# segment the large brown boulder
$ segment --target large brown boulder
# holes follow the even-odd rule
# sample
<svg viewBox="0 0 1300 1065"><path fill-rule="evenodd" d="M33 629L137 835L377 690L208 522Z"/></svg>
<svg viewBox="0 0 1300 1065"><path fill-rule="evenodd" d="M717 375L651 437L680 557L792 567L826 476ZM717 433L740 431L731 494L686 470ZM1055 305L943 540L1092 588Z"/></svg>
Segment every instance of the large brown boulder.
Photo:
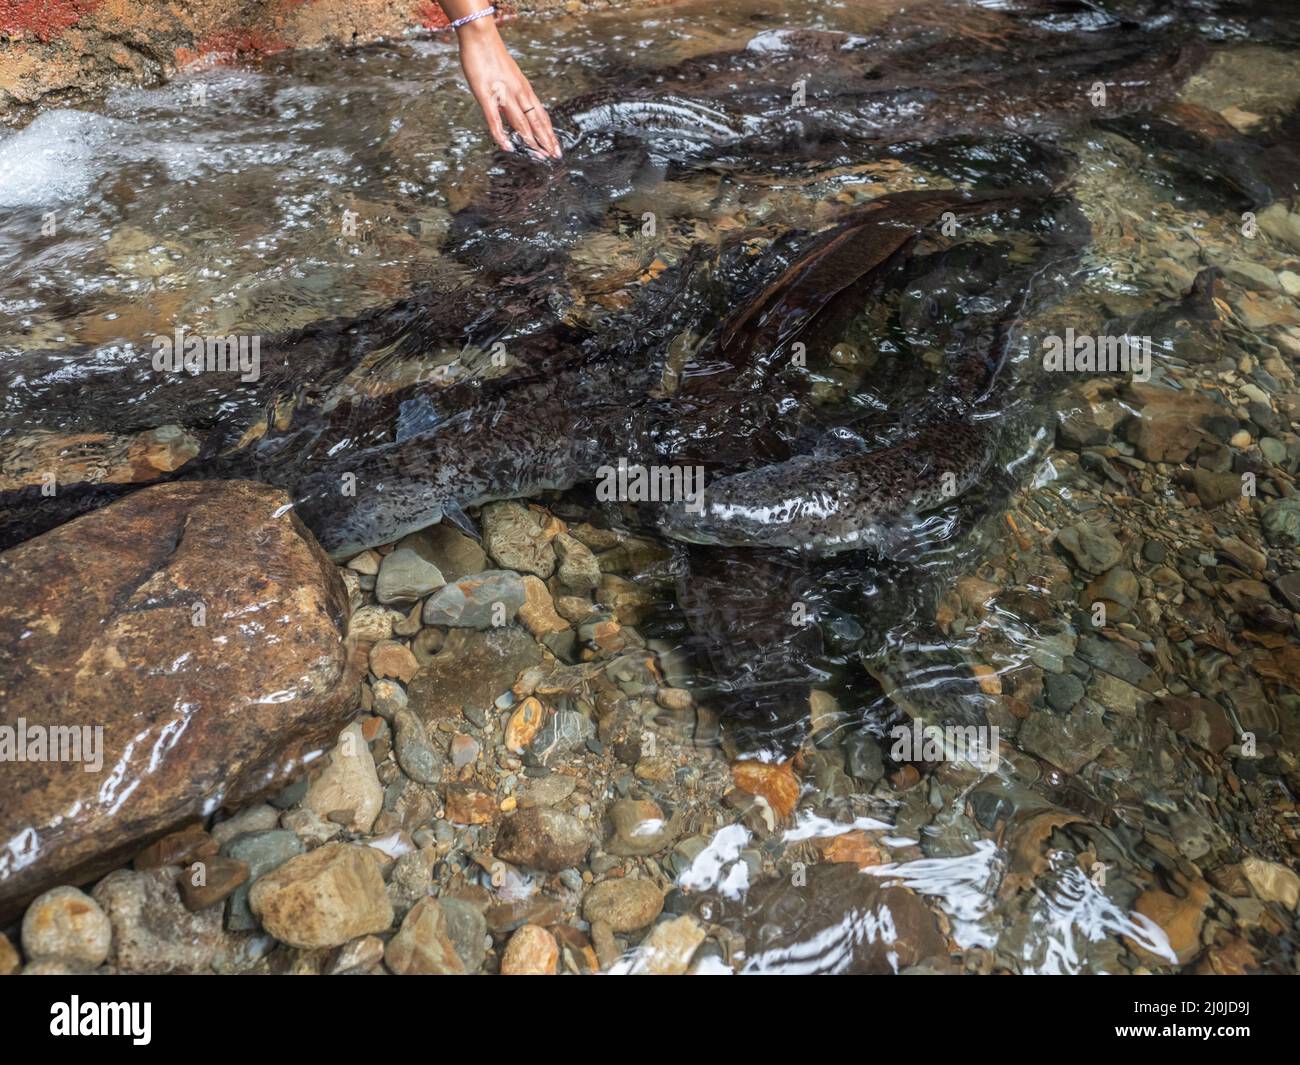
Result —
<svg viewBox="0 0 1300 1065"><path fill-rule="evenodd" d="M151 487L0 554L0 921L52 884L85 882L123 863L140 849L176 827L274 788L301 772L304 761L328 746L356 705L362 658L346 641L347 597L337 571L276 489L249 482L209 482Z"/></svg>

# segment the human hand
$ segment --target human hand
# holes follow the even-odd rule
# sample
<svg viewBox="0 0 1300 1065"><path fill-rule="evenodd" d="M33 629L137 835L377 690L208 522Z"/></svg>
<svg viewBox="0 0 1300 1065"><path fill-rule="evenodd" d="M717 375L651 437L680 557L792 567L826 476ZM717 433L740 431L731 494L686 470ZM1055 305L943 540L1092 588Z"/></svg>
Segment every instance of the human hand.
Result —
<svg viewBox="0 0 1300 1065"><path fill-rule="evenodd" d="M529 148L538 154L560 159L562 153L548 116L532 88L507 50L491 18L486 16L457 28L462 66L469 87L483 111L492 138L504 152L514 151L502 119L502 114Z"/></svg>

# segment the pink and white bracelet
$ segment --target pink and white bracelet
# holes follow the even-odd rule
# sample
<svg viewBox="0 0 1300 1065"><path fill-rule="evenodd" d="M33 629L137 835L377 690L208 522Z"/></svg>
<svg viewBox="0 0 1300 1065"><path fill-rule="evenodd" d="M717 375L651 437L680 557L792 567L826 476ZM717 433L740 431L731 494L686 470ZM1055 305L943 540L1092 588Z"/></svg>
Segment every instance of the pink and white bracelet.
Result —
<svg viewBox="0 0 1300 1065"><path fill-rule="evenodd" d="M482 18L493 15L496 10L495 6L490 6L485 9L460 18L455 20L450 23L450 28L454 30L462 26L470 23Z"/></svg>

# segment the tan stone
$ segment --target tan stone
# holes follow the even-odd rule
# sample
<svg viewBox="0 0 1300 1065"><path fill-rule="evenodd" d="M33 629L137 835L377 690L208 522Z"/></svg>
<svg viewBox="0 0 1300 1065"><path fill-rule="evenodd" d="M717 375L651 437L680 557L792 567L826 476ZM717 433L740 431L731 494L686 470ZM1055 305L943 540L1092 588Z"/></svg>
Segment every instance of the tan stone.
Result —
<svg viewBox="0 0 1300 1065"><path fill-rule="evenodd" d="M249 896L249 905L268 933L286 944L305 949L336 947L358 937L387 930L393 922L393 912L377 861L362 846L331 842L311 852L295 857L253 883Z"/></svg>
<svg viewBox="0 0 1300 1065"><path fill-rule="evenodd" d="M373 757L364 737L362 722L354 722L340 733L337 744L328 756L327 764L313 777L303 801L303 806L324 818L339 811L352 811L344 827L355 832L370 831L382 807L384 789L379 782Z"/></svg>
<svg viewBox="0 0 1300 1065"><path fill-rule="evenodd" d="M522 578L526 597L525 602L519 609L518 616L535 636L539 638L552 633L567 631L570 627L569 623L556 612L553 599L545 584L538 577L529 575Z"/></svg>
<svg viewBox="0 0 1300 1065"><path fill-rule="evenodd" d="M502 960L500 971L502 975L554 975L558 964L559 948L555 937L545 929L535 925L523 925L512 936L506 947Z"/></svg>

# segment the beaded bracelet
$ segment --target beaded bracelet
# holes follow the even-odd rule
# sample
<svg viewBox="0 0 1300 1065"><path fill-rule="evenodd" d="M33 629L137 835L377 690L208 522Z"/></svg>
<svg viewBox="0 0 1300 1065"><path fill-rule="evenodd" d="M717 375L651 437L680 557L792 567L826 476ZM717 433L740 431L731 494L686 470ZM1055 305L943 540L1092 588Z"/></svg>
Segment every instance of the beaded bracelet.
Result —
<svg viewBox="0 0 1300 1065"><path fill-rule="evenodd" d="M454 30L462 26L482 18L495 14L495 6L490 6L485 9L455 20L450 23L450 28Z"/></svg>

